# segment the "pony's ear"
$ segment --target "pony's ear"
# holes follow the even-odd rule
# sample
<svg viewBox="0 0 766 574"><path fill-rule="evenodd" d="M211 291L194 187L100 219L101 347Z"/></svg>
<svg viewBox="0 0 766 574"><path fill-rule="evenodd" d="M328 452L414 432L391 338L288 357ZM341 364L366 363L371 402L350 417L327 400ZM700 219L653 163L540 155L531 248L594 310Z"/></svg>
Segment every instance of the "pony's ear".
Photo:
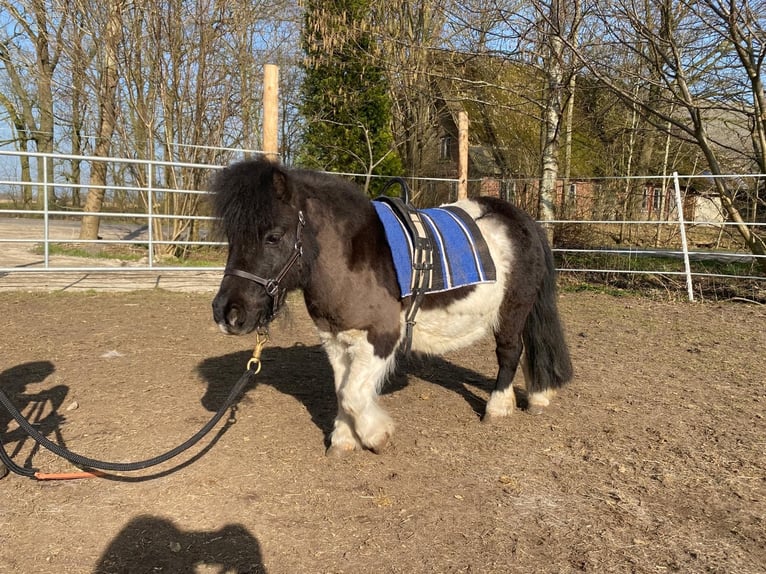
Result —
<svg viewBox="0 0 766 574"><path fill-rule="evenodd" d="M273 177L272 181L274 188L276 197L285 203L290 204L291 202L292 196L287 173L278 167L273 170Z"/></svg>

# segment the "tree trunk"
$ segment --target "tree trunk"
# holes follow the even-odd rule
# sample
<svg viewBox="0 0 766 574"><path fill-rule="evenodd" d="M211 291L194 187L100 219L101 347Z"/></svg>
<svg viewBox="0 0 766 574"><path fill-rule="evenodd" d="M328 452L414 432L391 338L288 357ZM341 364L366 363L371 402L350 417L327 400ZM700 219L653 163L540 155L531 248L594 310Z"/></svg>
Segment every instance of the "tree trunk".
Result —
<svg viewBox="0 0 766 574"><path fill-rule="evenodd" d="M118 80L117 48L121 31L121 18L124 7L123 1L114 1L109 3L109 16L104 37L104 57L99 94L99 128L94 154L96 158L107 158L111 149L111 142L116 120L116 95ZM101 211L105 192L107 169L107 163L98 159L92 163L90 185L84 209L86 213L96 213ZM100 217L95 215L87 215L82 218L80 233L80 239L94 240L98 238Z"/></svg>
<svg viewBox="0 0 766 574"><path fill-rule="evenodd" d="M576 75L571 73L568 83L568 87L567 102L565 110L565 130L564 172L562 180L562 193L560 205L560 210L561 214L570 217L577 213L576 206L576 198L570 198L568 192L571 174L572 143L574 107L576 86Z"/></svg>
<svg viewBox="0 0 766 574"><path fill-rule="evenodd" d="M84 153L82 136L85 124L84 113L86 101L85 95L86 73L89 59L83 46L84 30L82 23L82 11L78 8L76 12L72 14L72 27L71 56L72 62L71 123L71 155L80 157ZM81 183L82 171L81 166L82 160L75 156L70 162L70 176L69 181L73 186L71 190L71 206L79 209L82 205L79 184Z"/></svg>
<svg viewBox="0 0 766 574"><path fill-rule="evenodd" d="M713 150L701 121L696 121L697 129L697 141L707 161L713 176L714 184L719 195L723 206L730 219L735 223L736 228L754 255L766 256L766 244L763 239L752 231L751 227L746 224L739 211L733 202L733 196L725 184L724 178L714 176L722 174L722 169ZM766 258L759 258L758 264L762 271L766 272Z"/></svg>
<svg viewBox="0 0 766 574"><path fill-rule="evenodd" d="M13 103L4 94L0 93L0 103L6 110L12 120L19 151L28 152L28 144L30 140L27 127L23 117L18 111ZM24 209L30 208L34 200L34 188L32 184L30 161L29 156L21 155L19 158L21 170L21 181L23 182L21 192L21 204ZM0 61L4 61L2 58L3 53L0 50Z"/></svg>
<svg viewBox="0 0 766 574"><path fill-rule="evenodd" d="M37 26L37 34L35 40L37 83L36 96L39 118L39 127L33 136L38 152L52 155L54 151L54 120L53 77L61 47L60 31L66 18L66 14L62 14L54 40L54 52L51 47L48 13L49 8L45 2L35 1L32 5ZM40 182L46 181L49 207L56 203L53 162L49 157L47 160L38 162L38 177ZM38 203L42 205L42 200L38 196Z"/></svg>
<svg viewBox="0 0 766 574"><path fill-rule="evenodd" d="M83 208L85 212L92 213L100 212L105 194L107 164L103 161L94 161L91 167L90 188L87 195L85 204ZM98 239L98 234L100 222L100 216L88 215L82 217L79 239L93 240Z"/></svg>
<svg viewBox="0 0 766 574"><path fill-rule="evenodd" d="M538 217L546 231L549 242L553 246L554 232L553 223L548 223L555 219L555 207L556 186L559 168L560 124L562 113L562 81L563 77L562 64L563 42L555 30L550 30L548 35L546 48L547 52L545 64L547 85L543 127L543 142L541 158L541 176L538 203ZM552 20L558 23L558 0L551 4Z"/></svg>
<svg viewBox="0 0 766 574"><path fill-rule="evenodd" d="M560 106L560 99L555 95L550 95L544 118L544 138L542 154L542 169L538 202L538 218L542 223L549 241L552 246L554 232L552 223L547 223L555 220L555 211L554 207L559 164L558 155L559 146L558 131L558 125L561 113Z"/></svg>
<svg viewBox="0 0 766 574"><path fill-rule="evenodd" d="M634 193L633 180L627 179L625 183L624 197L621 208L622 209L621 220L618 239L619 244L631 239L631 235L632 225L628 225L628 221L634 219L635 205L633 198ZM634 104L631 116L629 130L628 153L625 174L629 179L633 174L634 157L636 152L636 141L639 123L639 119L638 108ZM634 89L635 98L638 98L639 89L637 85Z"/></svg>

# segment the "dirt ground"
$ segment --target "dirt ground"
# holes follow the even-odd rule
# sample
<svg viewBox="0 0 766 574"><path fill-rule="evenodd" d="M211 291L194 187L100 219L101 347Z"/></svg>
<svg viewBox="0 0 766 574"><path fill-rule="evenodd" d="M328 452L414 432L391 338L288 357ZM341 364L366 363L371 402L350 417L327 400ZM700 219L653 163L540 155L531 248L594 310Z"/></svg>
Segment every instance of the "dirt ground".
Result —
<svg viewBox="0 0 766 574"><path fill-rule="evenodd" d="M691 304L583 292L562 294L560 301L576 369L576 380L561 392L547 413L535 417L521 410L498 425L479 421L494 375L494 351L490 340L448 357L404 361L380 401L398 423L392 448L382 454L356 453L340 461L323 456L335 409L330 370L300 299L290 299L290 313L274 324L261 375L239 403L236 422L171 463L133 475L64 482L41 482L10 474L0 481L0 573L234 572L239 573L498 573L633 572L766 573L766 307L739 303ZM226 337L212 324L209 295L150 290L132 293L0 293L0 386L46 435L81 454L105 460L138 461L167 451L196 432L213 414L246 365L253 339ZM51 472L71 470L67 462L34 447L5 413L0 413L0 436L16 462Z"/></svg>

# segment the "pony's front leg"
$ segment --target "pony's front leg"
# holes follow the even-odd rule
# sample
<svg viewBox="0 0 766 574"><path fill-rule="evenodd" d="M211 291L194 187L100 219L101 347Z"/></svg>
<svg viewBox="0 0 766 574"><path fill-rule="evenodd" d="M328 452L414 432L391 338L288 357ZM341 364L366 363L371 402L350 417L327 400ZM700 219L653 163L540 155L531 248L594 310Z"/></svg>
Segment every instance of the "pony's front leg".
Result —
<svg viewBox="0 0 766 574"><path fill-rule="evenodd" d="M327 451L327 455L341 456L348 452L363 448L353 429L353 420L343 409L340 397L340 389L344 387L349 375L350 357L347 351L347 347L332 334L320 332L320 337L332 368L334 376L334 384L338 405L338 409L330 439L330 446Z"/></svg>
<svg viewBox="0 0 766 574"><path fill-rule="evenodd" d="M326 345L328 355L332 354L336 357L329 360L343 367L341 377L336 373L336 390L338 401L338 413L331 439L331 444L328 454L341 454L362 446L376 452L383 451L394 430L393 422L377 403L378 392L393 361L394 355L382 358L375 355L373 346L368 342L366 333L361 331L346 331L334 337L333 345Z"/></svg>

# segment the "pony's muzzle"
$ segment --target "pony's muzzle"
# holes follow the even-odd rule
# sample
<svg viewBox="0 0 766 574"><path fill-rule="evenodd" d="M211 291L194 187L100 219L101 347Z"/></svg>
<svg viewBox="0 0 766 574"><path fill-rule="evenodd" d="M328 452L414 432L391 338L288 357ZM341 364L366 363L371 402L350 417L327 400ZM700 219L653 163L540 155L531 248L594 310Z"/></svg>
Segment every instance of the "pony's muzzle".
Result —
<svg viewBox="0 0 766 574"><path fill-rule="evenodd" d="M229 334L242 333L245 329L245 324L247 315L245 309L235 303L230 303L226 298L219 295L214 300L212 305L214 321L218 324L222 331Z"/></svg>

